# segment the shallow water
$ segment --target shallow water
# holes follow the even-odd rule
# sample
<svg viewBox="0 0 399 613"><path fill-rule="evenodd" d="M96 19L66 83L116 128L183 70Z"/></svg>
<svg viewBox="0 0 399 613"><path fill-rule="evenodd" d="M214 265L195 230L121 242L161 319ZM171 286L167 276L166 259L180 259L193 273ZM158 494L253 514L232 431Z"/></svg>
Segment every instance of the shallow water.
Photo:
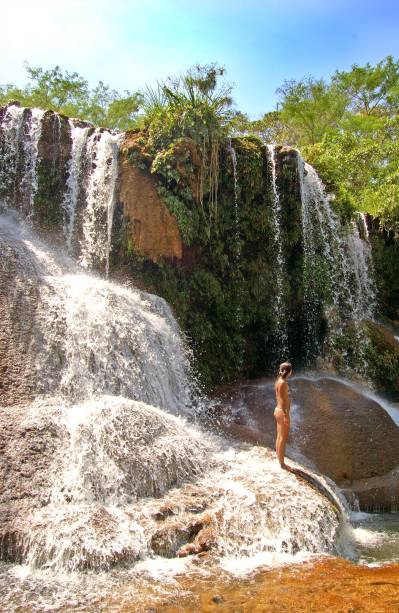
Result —
<svg viewBox="0 0 399 613"><path fill-rule="evenodd" d="M392 563L399 563L399 513L383 514L353 513L351 519L351 523L353 527L353 532L359 556L359 563L370 565L380 565Z"/></svg>
<svg viewBox="0 0 399 613"><path fill-rule="evenodd" d="M200 607L198 611L252 611L250 602L264 602L264 608L258 611L278 611L273 604L279 593L279 583L287 583L294 599L303 598L310 608L302 610L311 611L315 602L323 602L323 580L329 600L329 611L348 611L339 600L343 594L334 593L333 582L345 580L346 604L352 599L356 604L359 597L363 607L351 610L368 611L366 607L371 584L376 595L380 591L375 586L382 585L381 608L374 611L395 611L388 606L392 595L392 605L399 596L399 514L380 514L352 513L351 520L352 529L348 534L348 551L358 564L353 565L337 557L327 556L267 552L246 558L228 557L218 560L209 554L180 559L152 558L126 568L116 568L108 572L89 572L55 573L48 570L33 570L26 565L0 564L0 591L1 611L9 613L31 613L79 611L90 613L104 611L127 612L192 611L194 599ZM392 574L398 578L397 585L372 573L373 571ZM296 585L297 573L305 573L307 590ZM301 607L292 610L286 602L286 611L302 611ZM305 591L300 595L295 593L300 589ZM243 608L233 608L240 603ZM370 570L359 571L360 567ZM318 593L320 600L315 601Z"/></svg>

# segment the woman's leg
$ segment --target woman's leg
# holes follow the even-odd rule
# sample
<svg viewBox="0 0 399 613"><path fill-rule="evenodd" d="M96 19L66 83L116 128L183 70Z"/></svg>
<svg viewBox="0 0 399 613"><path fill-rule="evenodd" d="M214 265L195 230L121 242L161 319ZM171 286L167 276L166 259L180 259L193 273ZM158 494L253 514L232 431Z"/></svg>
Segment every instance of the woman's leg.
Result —
<svg viewBox="0 0 399 613"><path fill-rule="evenodd" d="M287 439L288 439L290 423L289 418L287 418L281 410L275 416L277 426L276 449L276 454L282 468L285 468L285 450Z"/></svg>

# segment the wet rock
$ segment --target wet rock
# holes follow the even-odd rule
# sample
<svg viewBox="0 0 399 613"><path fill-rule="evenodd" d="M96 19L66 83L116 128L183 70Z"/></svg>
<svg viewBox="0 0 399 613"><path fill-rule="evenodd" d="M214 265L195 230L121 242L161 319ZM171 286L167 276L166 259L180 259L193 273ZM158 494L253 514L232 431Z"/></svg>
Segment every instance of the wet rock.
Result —
<svg viewBox="0 0 399 613"><path fill-rule="evenodd" d="M180 520L174 520L164 527L154 533L151 539L151 547L155 554L167 557L174 557L182 547L188 545L189 549L191 549L191 542L194 538L204 527L204 522L200 520L185 524Z"/></svg>
<svg viewBox="0 0 399 613"><path fill-rule="evenodd" d="M221 604L219 603L225 602L224 601L223 597L219 595L216 595L212 597L212 602L216 603L217 604Z"/></svg>
<svg viewBox="0 0 399 613"><path fill-rule="evenodd" d="M196 554L204 553L209 551L217 546L217 532L215 528L208 527L200 530L192 543L188 543L180 548L177 552L177 557L185 557L189 555Z"/></svg>
<svg viewBox="0 0 399 613"><path fill-rule="evenodd" d="M0 503L5 511L5 504L18 501L21 507L30 508L39 507L47 503L49 490L54 469L57 465L57 453L63 433L63 428L57 423L55 412L52 419L48 414L45 418L39 415L33 416L26 406L3 407L0 411ZM36 408L40 412L41 403L37 403Z"/></svg>
<svg viewBox="0 0 399 613"><path fill-rule="evenodd" d="M161 506L158 511L152 515L153 518L159 521L161 521L172 515L176 514L175 510L167 506Z"/></svg>
<svg viewBox="0 0 399 613"><path fill-rule="evenodd" d="M34 362L36 354L35 347L35 340L36 336L35 323L38 316L39 285L37 271L33 262L28 260L22 251L15 247L7 232L2 232L0 236L0 390L1 405L17 404L33 398L38 375Z"/></svg>
<svg viewBox="0 0 399 613"><path fill-rule="evenodd" d="M363 395L355 389L336 380L325 378L321 378L314 381L299 378L292 382L292 394L297 407L296 412L297 427L294 426L292 441L297 449L316 464L319 470L339 484L384 475L397 466L399 454L399 429L385 410L375 401Z"/></svg>
<svg viewBox="0 0 399 613"><path fill-rule="evenodd" d="M351 484L351 490L355 495L361 509L368 512L397 512L399 508L399 466L386 475L353 481Z"/></svg>
<svg viewBox="0 0 399 613"><path fill-rule="evenodd" d="M331 478L348 492L348 497L359 494L361 508L395 508L399 483L399 477L395 471L399 456L399 429L388 414L378 402L362 394L360 390L339 380L323 376L314 379L297 376L290 383L293 406L291 416L291 432L289 440L288 457L299 453L316 465L319 471ZM275 404L274 381L260 380L243 385L220 388L216 403L219 429L236 439L264 445L273 448L276 434L273 412ZM227 408L224 412L220 409L220 403Z"/></svg>

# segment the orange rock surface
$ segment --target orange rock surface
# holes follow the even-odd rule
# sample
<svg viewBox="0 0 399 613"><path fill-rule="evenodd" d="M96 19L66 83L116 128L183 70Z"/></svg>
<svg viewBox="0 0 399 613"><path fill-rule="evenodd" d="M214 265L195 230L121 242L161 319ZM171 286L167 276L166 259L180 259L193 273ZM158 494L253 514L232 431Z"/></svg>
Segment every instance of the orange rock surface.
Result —
<svg viewBox="0 0 399 613"><path fill-rule="evenodd" d="M182 243L179 230L175 216L171 214L157 193L154 181L147 171L135 167L126 157L121 159L121 165L119 185L119 200L123 205L124 216L129 219L130 236L135 251L153 261L158 261L161 257L182 259Z"/></svg>
<svg viewBox="0 0 399 613"><path fill-rule="evenodd" d="M127 593L120 599L117 594L105 603L111 611L122 613L301 613L394 613L399 612L399 565L395 564L378 568L359 566L338 558L327 558L317 562L300 564L261 572L245 579L227 578L218 574L211 578L198 575L177 577L173 589L166 587L164 598L155 587L154 592L158 591L157 596L141 591L137 593L137 598L127 602Z"/></svg>

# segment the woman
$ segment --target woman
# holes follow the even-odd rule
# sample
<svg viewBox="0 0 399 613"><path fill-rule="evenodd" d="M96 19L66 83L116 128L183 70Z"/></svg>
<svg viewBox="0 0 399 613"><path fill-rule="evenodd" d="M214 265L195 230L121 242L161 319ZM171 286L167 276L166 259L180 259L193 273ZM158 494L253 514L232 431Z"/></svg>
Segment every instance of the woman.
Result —
<svg viewBox="0 0 399 613"><path fill-rule="evenodd" d="M285 463L285 449L290 427L290 418L289 414L291 401L290 400L287 379L292 375L292 366L290 362L285 362L280 365L277 379L275 383L276 403L276 407L274 413L277 427L276 450L277 457L280 463L281 468L288 469L287 465Z"/></svg>

